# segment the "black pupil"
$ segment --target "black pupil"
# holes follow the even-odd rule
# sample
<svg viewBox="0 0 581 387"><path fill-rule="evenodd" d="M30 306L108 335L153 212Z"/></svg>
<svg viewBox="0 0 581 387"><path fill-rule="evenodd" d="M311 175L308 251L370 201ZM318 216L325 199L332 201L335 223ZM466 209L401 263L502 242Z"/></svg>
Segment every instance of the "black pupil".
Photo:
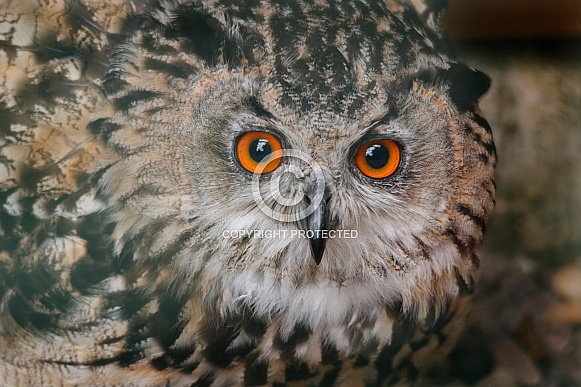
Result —
<svg viewBox="0 0 581 387"><path fill-rule="evenodd" d="M253 160L257 162L261 162L265 158L269 156L272 152L270 144L267 139L257 139L252 141L249 148L249 152L250 156Z"/></svg>
<svg viewBox="0 0 581 387"><path fill-rule="evenodd" d="M389 152L387 148L383 145L379 144L373 144L366 149L365 153L365 157L366 161L371 168L375 169L379 169L383 167L388 163L389 157Z"/></svg>

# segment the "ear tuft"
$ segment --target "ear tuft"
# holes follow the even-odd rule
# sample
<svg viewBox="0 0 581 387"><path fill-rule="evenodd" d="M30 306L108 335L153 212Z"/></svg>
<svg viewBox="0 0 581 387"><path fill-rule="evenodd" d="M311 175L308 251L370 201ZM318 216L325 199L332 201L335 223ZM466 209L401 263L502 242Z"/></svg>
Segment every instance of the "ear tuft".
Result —
<svg viewBox="0 0 581 387"><path fill-rule="evenodd" d="M422 0L421 2L425 4L425 9L421 12L420 16L426 25L434 31L438 36L442 37L443 35L442 26L443 28L443 22L446 16L447 12L447 0Z"/></svg>
<svg viewBox="0 0 581 387"><path fill-rule="evenodd" d="M485 74L477 70L472 69L462 64L453 64L449 69L445 71L445 76L450 84L449 95L453 102L460 111L466 111L472 109L483 95L489 90L491 83L490 78Z"/></svg>

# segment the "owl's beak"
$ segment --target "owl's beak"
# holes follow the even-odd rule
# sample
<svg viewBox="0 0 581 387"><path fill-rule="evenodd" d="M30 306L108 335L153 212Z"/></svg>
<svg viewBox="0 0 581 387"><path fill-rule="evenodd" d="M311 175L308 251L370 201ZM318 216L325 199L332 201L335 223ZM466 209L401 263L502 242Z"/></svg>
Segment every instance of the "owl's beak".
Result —
<svg viewBox="0 0 581 387"><path fill-rule="evenodd" d="M313 235L309 239L311 248L312 256L316 264L320 264L325 248L327 238L324 238L322 231L327 229L327 205L324 199L310 216L307 217L307 230L310 230L309 235Z"/></svg>
<svg viewBox="0 0 581 387"><path fill-rule="evenodd" d="M319 265L322 259L326 244L327 239L323 231L327 232L327 225L328 209L327 200L323 199L315 209L313 213L306 217L306 222L303 223L303 227L308 234L312 256L316 264ZM314 199L310 193L307 193L308 200L313 201Z"/></svg>

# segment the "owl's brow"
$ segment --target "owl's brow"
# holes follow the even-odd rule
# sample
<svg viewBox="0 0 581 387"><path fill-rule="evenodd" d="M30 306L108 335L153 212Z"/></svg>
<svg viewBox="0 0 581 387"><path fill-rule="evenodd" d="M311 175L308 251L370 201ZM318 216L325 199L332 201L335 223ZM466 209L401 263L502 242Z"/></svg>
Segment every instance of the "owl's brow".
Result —
<svg viewBox="0 0 581 387"><path fill-rule="evenodd" d="M368 120L369 124L362 129L361 130L361 138L368 136L375 129L379 126L388 122L389 117L391 116L391 112L384 112L380 114L379 114Z"/></svg>
<svg viewBox="0 0 581 387"><path fill-rule="evenodd" d="M249 102L248 102L250 110L255 114L260 117L266 119L270 121L274 121L276 119L275 118L269 111L264 108L256 98L251 96L250 98L249 96Z"/></svg>

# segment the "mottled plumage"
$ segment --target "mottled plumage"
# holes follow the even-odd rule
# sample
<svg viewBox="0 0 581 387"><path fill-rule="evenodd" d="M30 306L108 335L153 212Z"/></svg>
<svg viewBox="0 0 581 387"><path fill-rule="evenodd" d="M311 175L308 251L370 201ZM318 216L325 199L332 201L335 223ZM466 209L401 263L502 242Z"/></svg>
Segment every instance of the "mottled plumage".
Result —
<svg viewBox="0 0 581 387"><path fill-rule="evenodd" d="M447 352L458 333L478 265L477 254L494 197L495 150L489 126L479 112L476 101L488 89L489 78L454 61L450 46L438 27L443 15L443 2L402 1L260 0L209 0L109 1L23 0L0 4L0 385L272 385L306 380L310 386L384 384L413 380ZM252 191L252 176L238 164L234 143L250 129L276 134L284 147L306 153L319 165L325 180L321 224L332 230L357 230L357 238L332 238L316 248L313 240L297 237L225 238L225 230L295 231L311 227L314 220L285 222L269 217L258 207ZM387 138L399 144L402 156L397 171L386 179L372 179L361 174L354 162L354 151L370 138ZM303 177L282 176L279 186L284 197L309 197L313 170L296 160L284 158L278 170L299 166ZM275 174L264 174L259 181L268 182Z"/></svg>

